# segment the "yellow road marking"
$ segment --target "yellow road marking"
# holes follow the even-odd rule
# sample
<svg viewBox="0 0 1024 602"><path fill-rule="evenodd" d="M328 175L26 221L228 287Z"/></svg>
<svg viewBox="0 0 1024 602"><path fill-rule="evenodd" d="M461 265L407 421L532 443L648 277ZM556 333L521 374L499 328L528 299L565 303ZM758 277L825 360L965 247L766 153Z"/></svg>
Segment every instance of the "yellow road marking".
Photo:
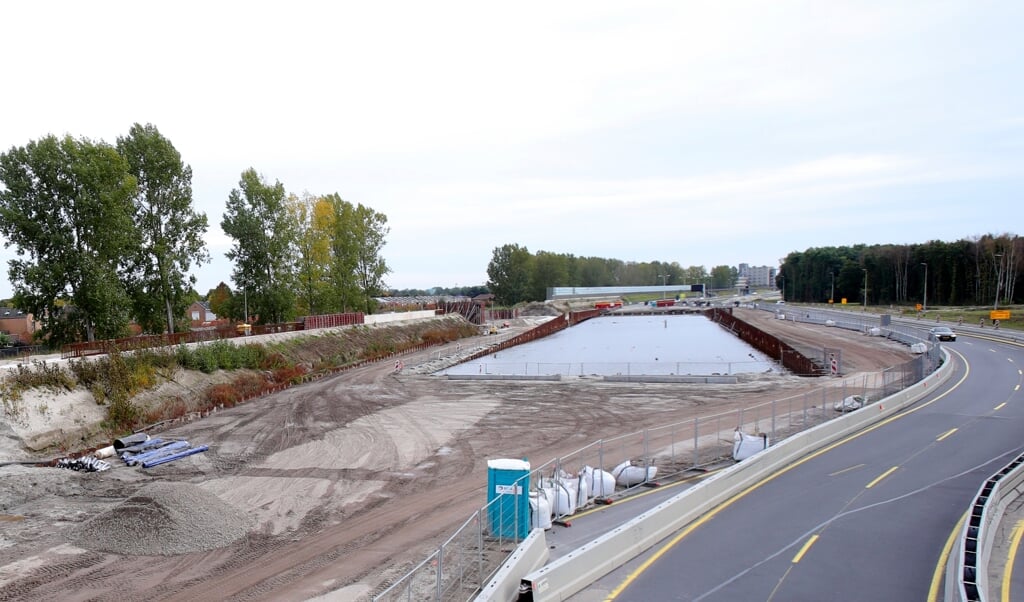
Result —
<svg viewBox="0 0 1024 602"><path fill-rule="evenodd" d="M955 432L959 429L955 427L939 436L936 440L937 441L941 441L955 433Z"/></svg>
<svg viewBox="0 0 1024 602"><path fill-rule="evenodd" d="M809 538L809 539L795 556L792 560L792 564L796 564L800 562L802 558L812 545L816 542L819 536L816 534Z"/></svg>
<svg viewBox="0 0 1024 602"><path fill-rule="evenodd" d="M869 489L897 470L898 470L899 466L894 466L879 476L868 484L865 488Z"/></svg>
<svg viewBox="0 0 1024 602"><path fill-rule="evenodd" d="M1011 579L1016 553L1022 537L1024 534L1024 520L1020 520L1015 525L1012 534L1010 546L1006 562L1002 583L1001 598L1002 602L1010 602Z"/></svg>
<svg viewBox="0 0 1024 602"><path fill-rule="evenodd" d="M1003 402L999 404L993 409L993 411L997 411L1001 409L1005 406L1006 406L1006 402Z"/></svg>
<svg viewBox="0 0 1024 602"><path fill-rule="evenodd" d="M937 602L939 589L945 578L945 570L948 559L956 539L959 535L968 514L966 511L960 518L956 525L948 537L940 555L938 562L934 571L927 599L927 602Z"/></svg>

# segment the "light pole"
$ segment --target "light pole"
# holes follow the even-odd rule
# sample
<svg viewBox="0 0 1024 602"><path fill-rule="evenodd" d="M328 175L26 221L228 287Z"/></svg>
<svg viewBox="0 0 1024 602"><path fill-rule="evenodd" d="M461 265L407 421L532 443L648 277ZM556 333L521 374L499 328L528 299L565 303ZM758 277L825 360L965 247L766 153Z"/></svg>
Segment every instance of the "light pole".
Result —
<svg viewBox="0 0 1024 602"><path fill-rule="evenodd" d="M666 283L668 275L666 274L661 274L663 275L658 275L658 277L662 278L663 282L663 287L666 286Z"/></svg>
<svg viewBox="0 0 1024 602"><path fill-rule="evenodd" d="M923 311L927 312L927 296L928 264L925 262L921 262L921 265L924 266L924 280L923 301L922 305Z"/></svg>
<svg viewBox="0 0 1024 602"><path fill-rule="evenodd" d="M864 283L863 304L863 308L866 313L867 302L868 286L868 270L863 268L864 276Z"/></svg>
<svg viewBox="0 0 1024 602"><path fill-rule="evenodd" d="M829 274L831 274L831 286L829 302L830 304L834 303L834 282L835 272L833 271Z"/></svg>
<svg viewBox="0 0 1024 602"><path fill-rule="evenodd" d="M998 253L993 255L997 262L997 273L996 292L993 310L998 310L998 304L999 296L1002 274L1002 261L1003 253Z"/></svg>

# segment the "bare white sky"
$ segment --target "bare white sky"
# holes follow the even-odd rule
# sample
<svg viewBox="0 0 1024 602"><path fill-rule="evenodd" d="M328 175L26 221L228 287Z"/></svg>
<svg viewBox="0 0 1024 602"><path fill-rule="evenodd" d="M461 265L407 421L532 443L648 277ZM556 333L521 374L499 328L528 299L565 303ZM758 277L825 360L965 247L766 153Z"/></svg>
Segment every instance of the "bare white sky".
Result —
<svg viewBox="0 0 1024 602"><path fill-rule="evenodd" d="M0 51L4 57L0 153L53 133L113 142L136 122L155 124L192 167L195 204L210 220L208 243L214 262L195 270L200 294L230 279L231 265L223 256L230 243L218 226L228 194L249 166L295 193L334 194L386 214L391 229L383 253L392 271L386 281L393 289L483 284L493 249L509 242L544 251L636 261L676 261L683 265L775 265L789 252L820 246L953 240L989 233L1020 233L1024 184L1024 95L1022 74L1024 2L870 2L812 1L520 2L498 6L482 2L41 2L6 3L0 14ZM11 295L5 267L0 270L0 298Z"/></svg>

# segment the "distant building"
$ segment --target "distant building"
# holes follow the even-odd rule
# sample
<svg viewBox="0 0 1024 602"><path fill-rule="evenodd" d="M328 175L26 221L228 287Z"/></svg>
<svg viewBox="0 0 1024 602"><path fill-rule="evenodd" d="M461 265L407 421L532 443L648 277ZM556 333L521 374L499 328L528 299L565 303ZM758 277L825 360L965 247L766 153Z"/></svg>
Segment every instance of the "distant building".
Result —
<svg viewBox="0 0 1024 602"><path fill-rule="evenodd" d="M31 314L18 309L7 307L0 307L0 331L9 335L22 343L31 343L35 332L39 330L39 326L37 322Z"/></svg>
<svg viewBox="0 0 1024 602"><path fill-rule="evenodd" d="M745 284L751 288L762 287L774 287L777 271L775 267L765 266L751 266L742 262L738 267L738 275L739 279L744 279Z"/></svg>
<svg viewBox="0 0 1024 602"><path fill-rule="evenodd" d="M193 327L201 326L205 323L215 322L218 319L215 313L211 310L208 302L204 301L196 301L191 304L188 310L191 323Z"/></svg>

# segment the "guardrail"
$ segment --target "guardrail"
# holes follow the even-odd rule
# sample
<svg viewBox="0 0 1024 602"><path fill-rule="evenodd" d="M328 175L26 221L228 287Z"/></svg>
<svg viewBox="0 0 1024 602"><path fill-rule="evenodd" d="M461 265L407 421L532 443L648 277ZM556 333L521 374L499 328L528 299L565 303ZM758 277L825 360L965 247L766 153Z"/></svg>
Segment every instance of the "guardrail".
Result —
<svg viewBox="0 0 1024 602"><path fill-rule="evenodd" d="M1008 505L1024 494L1024 453L1011 462L984 482L971 504L970 511L947 563L945 594L944 599L948 602L956 601L983 602L989 598L988 567L991 552L996 536L996 531Z"/></svg>

